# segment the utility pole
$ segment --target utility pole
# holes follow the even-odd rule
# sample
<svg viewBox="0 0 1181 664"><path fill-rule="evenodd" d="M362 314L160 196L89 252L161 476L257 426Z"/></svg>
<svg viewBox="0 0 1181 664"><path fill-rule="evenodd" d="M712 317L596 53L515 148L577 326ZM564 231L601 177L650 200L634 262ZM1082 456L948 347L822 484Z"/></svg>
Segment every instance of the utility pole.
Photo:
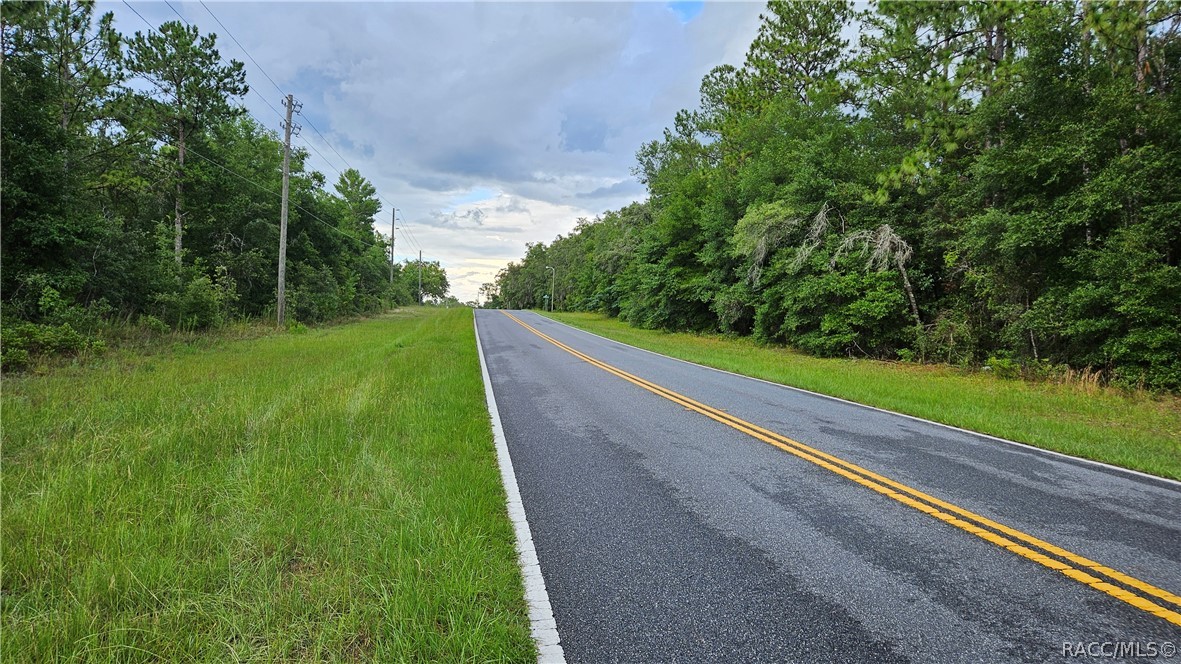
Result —
<svg viewBox="0 0 1181 664"><path fill-rule="evenodd" d="M289 94L284 101L286 109L286 118L283 124L284 132L284 155L283 159L279 255L277 297L277 322L279 326L283 326L286 320L285 309L285 282L288 214L290 142L293 134L298 135L300 127L292 123L292 112L297 112L302 105L294 101L293 95Z"/></svg>
<svg viewBox="0 0 1181 664"><path fill-rule="evenodd" d="M418 302L420 305L423 304L422 280L422 252L420 249L419 253L418 268Z"/></svg>
<svg viewBox="0 0 1181 664"><path fill-rule="evenodd" d="M554 311L554 287L556 280L556 269L550 265L545 268L551 271L551 287L550 300L549 304L551 313Z"/></svg>
<svg viewBox="0 0 1181 664"><path fill-rule="evenodd" d="M391 219L391 236L389 265L390 275L390 285L393 286L394 282L395 247L396 219L397 208L393 208Z"/></svg>

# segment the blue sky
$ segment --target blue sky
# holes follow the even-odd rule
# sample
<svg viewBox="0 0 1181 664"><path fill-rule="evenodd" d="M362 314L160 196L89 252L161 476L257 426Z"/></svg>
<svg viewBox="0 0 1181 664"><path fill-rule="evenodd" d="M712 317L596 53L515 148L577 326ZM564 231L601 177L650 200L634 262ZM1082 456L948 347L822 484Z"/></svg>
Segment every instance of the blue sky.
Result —
<svg viewBox="0 0 1181 664"><path fill-rule="evenodd" d="M571 230L579 217L592 217L646 196L630 173L640 144L659 137L679 109L696 107L701 76L720 63L740 64L755 33L762 4L735 2L616 3L608 2L474 2L452 3L388 2L219 2L172 2L173 8L205 33L216 31L222 56L244 61L252 92L241 100L259 122L278 131L281 95L290 91L303 103L305 129L295 144L313 149L310 165L334 183L340 170L353 166L374 183L384 201L377 228L388 235L391 202L399 209L398 257L423 254L444 264L457 297L466 301L507 262L522 257L526 242L548 241ZM117 28L128 34L148 27L121 2L102 1L97 10L115 12ZM167 3L131 3L153 26L177 17ZM209 12L216 16L256 62L228 37Z"/></svg>
<svg viewBox="0 0 1181 664"><path fill-rule="evenodd" d="M704 7L704 2L698 1L689 1L685 2L671 2L667 3L669 8L680 17L681 21L686 23L697 17L702 11Z"/></svg>

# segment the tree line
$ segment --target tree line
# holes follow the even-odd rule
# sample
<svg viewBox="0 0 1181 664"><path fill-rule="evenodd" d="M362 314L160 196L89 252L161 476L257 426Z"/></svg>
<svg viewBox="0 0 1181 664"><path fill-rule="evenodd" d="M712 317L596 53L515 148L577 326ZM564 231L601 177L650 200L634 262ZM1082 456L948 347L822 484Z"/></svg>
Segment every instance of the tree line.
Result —
<svg viewBox="0 0 1181 664"><path fill-rule="evenodd" d="M255 122L239 102L248 91L243 63L219 55L216 35L176 20L129 36L116 31L111 13L96 17L92 1L4 2L2 5L2 150L0 192L3 219L1 289L7 347L21 338L15 326L64 326L84 336L115 320L186 329L209 328L229 319L273 315L276 300L283 145L276 132ZM418 263L390 264L387 241L373 227L381 206L374 186L355 169L347 168L330 188L324 174L307 168L308 151L292 148L287 263L287 311L296 321L318 322L418 300ZM423 265L423 297L443 299L448 291L447 276L437 262Z"/></svg>
<svg viewBox="0 0 1181 664"><path fill-rule="evenodd" d="M821 355L987 364L1000 372L1039 374L1090 368L1116 384L1173 390L1181 388L1181 6L1179 2L987 2L921 3L880 1L862 13L845 2L770 2L742 66L718 65L701 82L699 108L677 113L670 129L638 150L635 174L647 187L648 199L579 223L571 234L533 245L482 289L490 307L543 307L554 267L557 309L605 312L642 327L749 335Z"/></svg>

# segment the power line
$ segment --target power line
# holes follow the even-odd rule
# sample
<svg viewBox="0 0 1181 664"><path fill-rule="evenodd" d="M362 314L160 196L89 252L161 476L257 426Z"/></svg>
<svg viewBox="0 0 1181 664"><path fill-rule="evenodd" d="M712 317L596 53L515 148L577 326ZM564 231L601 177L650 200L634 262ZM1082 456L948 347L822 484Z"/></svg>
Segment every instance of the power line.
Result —
<svg viewBox="0 0 1181 664"><path fill-rule="evenodd" d="M203 0L199 0L200 3L217 23L242 51L275 88L281 95L286 94L269 75L265 70L252 56L249 52L236 38L204 2Z"/></svg>
<svg viewBox="0 0 1181 664"><path fill-rule="evenodd" d="M300 136L306 146L312 149L337 175L343 179L343 173L339 170L309 141L305 137ZM416 239L409 235L409 231L404 227L397 227L406 231L404 235L416 249L422 250L421 246ZM349 208L352 213L357 213L348 200L342 197L341 199ZM390 205L391 209L397 210L389 200L379 196L379 199ZM307 122L307 117L301 114L301 115Z"/></svg>
<svg viewBox="0 0 1181 664"><path fill-rule="evenodd" d="M403 226L398 228L403 231L403 237L406 238L410 245L419 250L422 250L422 246L413 235L409 227L407 226Z"/></svg>
<svg viewBox="0 0 1181 664"><path fill-rule="evenodd" d="M281 95L286 94L274 80L241 43L202 0L198 1L210 15L262 74ZM307 116L301 113L299 114L328 147L332 149L348 168L353 168L348 162ZM332 168L338 175L342 175L341 171L306 139L304 139L305 144L312 148L320 158Z"/></svg>
<svg viewBox="0 0 1181 664"><path fill-rule="evenodd" d="M126 1L128 0L123 0L123 4L134 13L148 26L149 30L157 31L147 19L145 18Z"/></svg>
<svg viewBox="0 0 1181 664"><path fill-rule="evenodd" d="M236 38L204 2L202 0L200 4L222 29L225 33L239 48L244 54L281 95L287 94L275 83L275 81L253 57L245 47ZM282 119L285 115L274 107L266 97L256 89L251 86L250 91L253 92Z"/></svg>
<svg viewBox="0 0 1181 664"><path fill-rule="evenodd" d="M248 51L202 1L202 5L218 24L276 89L282 94L282 90ZM306 115L300 113L301 116L330 149L340 157L347 167L353 169L351 165L311 121ZM294 205L298 209L344 235L369 246L378 246L346 234L335 226L327 222L298 205ZM281 195L275 192L270 191L198 153L193 152L199 157L229 172L274 195ZM158 29L125 0L121 1L129 9L152 31L159 33ZM304 143L314 151L331 168L339 175L344 176L310 141L304 139ZM163 0L170 10L186 25L191 27L191 23L167 0ZM272 111L281 118L285 117L260 93L252 87L248 90L255 92ZM408 228L403 227L404 233L412 245L421 251L421 246ZM388 204L392 208L396 207L388 199L379 194L379 199ZM266 126L266 124L254 118L261 125ZM186 147L186 151L193 151ZM352 212L352 205L348 206Z"/></svg>
<svg viewBox="0 0 1181 664"><path fill-rule="evenodd" d="M277 114L281 120L284 116L264 96L252 87L248 87L248 92L254 92L271 110ZM139 17L150 30L159 33L158 28L154 27L147 19L130 5L127 0L123 0L123 4L129 8L138 17ZM192 25L171 3L165 0L165 3L182 22L191 27ZM265 126L267 124L250 114L261 125ZM224 58L221 62L225 63Z"/></svg>
<svg viewBox="0 0 1181 664"><path fill-rule="evenodd" d="M339 176L343 177L343 173L334 166L312 143L302 136L300 136L304 144L319 156L328 166L332 170Z"/></svg>
<svg viewBox="0 0 1181 664"><path fill-rule="evenodd" d="M401 227L404 232L404 236L408 238L409 242L417 249L422 250L422 247L420 243L414 235L410 227L408 226ZM390 204L392 208L392 203L390 203Z"/></svg>
<svg viewBox="0 0 1181 664"><path fill-rule="evenodd" d="M330 149L342 160L348 169L356 170L348 161L318 129L307 115L301 113L300 115L304 120ZM404 234L416 249L422 250L421 246L408 227L403 227ZM334 166L323 154L316 150L316 153L337 172L337 174L343 177L343 173ZM397 207L387 198L379 194L379 198L393 209ZM305 138L304 142L315 150L310 141Z"/></svg>
<svg viewBox="0 0 1181 664"><path fill-rule="evenodd" d="M283 117L283 114L276 109L262 94L258 92L254 87L249 88L249 92L253 92L274 112L281 118Z"/></svg>
<svg viewBox="0 0 1181 664"><path fill-rule="evenodd" d="M273 86L274 82L250 55L233 36L212 13L207 6L206 7L202 1L202 5L226 32L230 37L243 51L246 55L259 69L268 80L270 80ZM284 116L282 112L281 112L269 102L265 96L252 87L248 88L248 92L254 92L281 120ZM186 25L191 27L193 25L167 0L165 0L165 4L182 20ZM279 94L284 94L281 89ZM276 84L276 89L279 89ZM222 61L224 64L224 59Z"/></svg>
<svg viewBox="0 0 1181 664"><path fill-rule="evenodd" d="M210 15L255 66L280 94L286 94L274 80L224 24L202 0L198 0ZM345 166L346 168L356 170L348 160L318 128L310 118L301 112L301 116L305 122L328 148L332 150ZM309 147L339 176L343 177L343 172L338 168L306 138L302 137L303 143ZM421 246L408 229L405 229L407 237L416 248L421 250ZM379 198L393 209L395 209L394 204L387 198L379 194ZM281 118L283 114L266 102Z"/></svg>
<svg viewBox="0 0 1181 664"><path fill-rule="evenodd" d="M191 25L184 16L180 14L178 10L177 11L168 0L164 0L165 3L181 20L183 22L187 25Z"/></svg>
<svg viewBox="0 0 1181 664"><path fill-rule="evenodd" d="M203 0L199 0L200 3L210 15L255 66L280 94L286 94L274 80L226 26L212 11ZM344 164L346 168L356 170L347 159L324 134L307 115L300 112L301 116L307 125L312 129L325 145L329 147ZM344 176L342 172L305 137L302 141L309 147L331 168L340 176ZM395 208L394 204L382 195L378 197L393 209ZM416 239L406 229L408 236L416 247L421 249ZM272 110L282 117L280 113L272 106Z"/></svg>
<svg viewBox="0 0 1181 664"><path fill-rule="evenodd" d="M409 238L410 242L418 248L421 249L421 246L413 234L409 227L403 227L406 236Z"/></svg>
<svg viewBox="0 0 1181 664"><path fill-rule="evenodd" d="M190 153L265 192L280 198L281 193L273 191L249 178L198 152L186 147L186 152ZM371 247L378 247L379 245L369 242L345 232L335 225L327 221L296 203L291 203L292 206L343 236Z"/></svg>
<svg viewBox="0 0 1181 664"><path fill-rule="evenodd" d="M301 114L307 123L320 138L326 144L337 154L349 169L353 168L347 160L328 140L318 129L310 119L305 115Z"/></svg>

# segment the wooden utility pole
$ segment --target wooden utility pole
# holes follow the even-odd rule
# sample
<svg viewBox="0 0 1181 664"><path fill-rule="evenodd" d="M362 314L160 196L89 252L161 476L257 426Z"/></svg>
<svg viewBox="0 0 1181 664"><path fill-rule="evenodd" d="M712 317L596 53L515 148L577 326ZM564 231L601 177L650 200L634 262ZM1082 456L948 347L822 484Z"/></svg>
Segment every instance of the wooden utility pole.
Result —
<svg viewBox="0 0 1181 664"><path fill-rule="evenodd" d="M285 283L288 213L290 140L293 132L298 135L299 127L292 124L292 114L300 109L290 93L286 98L284 104L286 108L286 118L283 124L284 132L284 153L282 171L282 184L279 256L278 271L277 302L277 322L279 326L283 326L286 320L285 311Z"/></svg>
<svg viewBox="0 0 1181 664"><path fill-rule="evenodd" d="M394 283L395 246L396 238L396 216L397 208L393 208L391 218L391 234L389 266L390 282L391 288Z"/></svg>
<svg viewBox="0 0 1181 664"><path fill-rule="evenodd" d="M419 253L418 268L418 302L420 305L423 303L422 280L422 252L420 249Z"/></svg>

